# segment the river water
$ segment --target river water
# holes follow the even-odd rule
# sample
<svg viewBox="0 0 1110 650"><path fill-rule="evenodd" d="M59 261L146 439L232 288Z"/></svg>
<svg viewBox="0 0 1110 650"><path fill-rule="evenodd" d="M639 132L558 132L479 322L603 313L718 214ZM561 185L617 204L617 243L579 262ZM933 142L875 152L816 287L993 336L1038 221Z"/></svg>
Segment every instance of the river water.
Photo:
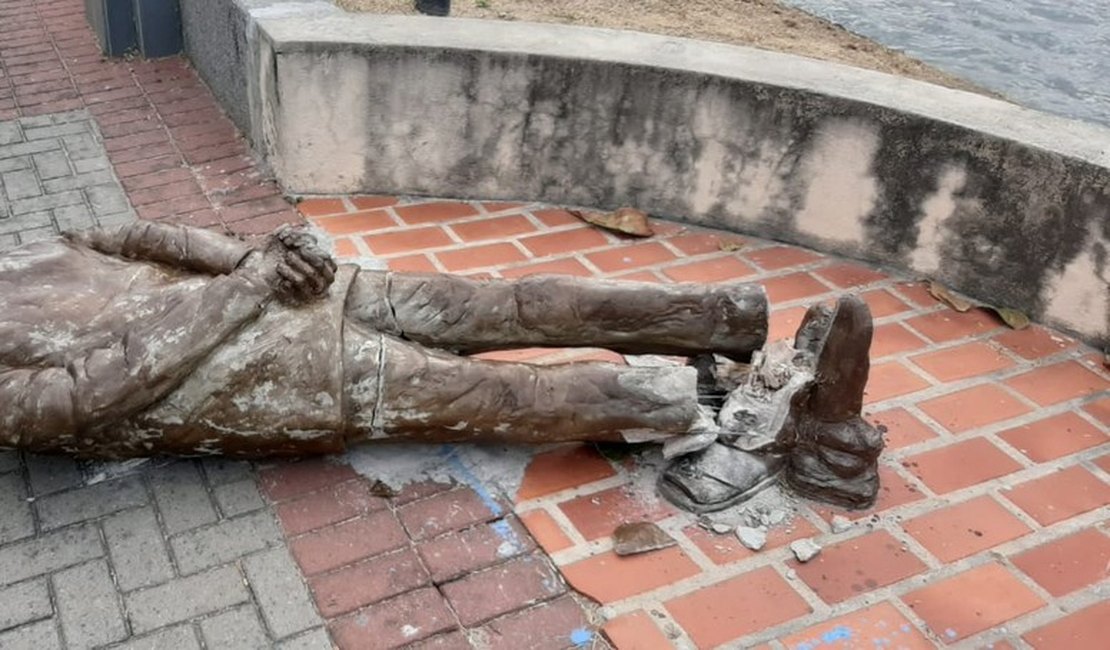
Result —
<svg viewBox="0 0 1110 650"><path fill-rule="evenodd" d="M960 76L1026 106L1074 118L1110 125L1110 0L784 0L787 3L840 24L850 30Z"/></svg>

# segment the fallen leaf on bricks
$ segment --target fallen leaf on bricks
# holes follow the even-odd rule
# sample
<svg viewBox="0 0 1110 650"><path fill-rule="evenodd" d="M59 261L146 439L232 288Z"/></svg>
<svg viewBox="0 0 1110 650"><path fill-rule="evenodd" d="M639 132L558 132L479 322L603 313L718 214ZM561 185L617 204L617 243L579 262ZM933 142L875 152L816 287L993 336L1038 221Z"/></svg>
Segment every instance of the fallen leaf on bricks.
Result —
<svg viewBox="0 0 1110 650"><path fill-rule="evenodd" d="M935 298L943 302L956 311L962 313L969 311L974 305L969 301L953 294L944 286L934 281L929 281L928 292Z"/></svg>
<svg viewBox="0 0 1110 650"><path fill-rule="evenodd" d="M665 548L676 545L677 541L655 524L650 522L636 522L619 525L613 534L614 540L614 552L619 556L624 556L642 553Z"/></svg>
<svg viewBox="0 0 1110 650"><path fill-rule="evenodd" d="M375 480L373 484L370 486L369 491L375 496L386 498L391 498L397 495L397 492L387 484L379 480Z"/></svg>
<svg viewBox="0 0 1110 650"><path fill-rule="evenodd" d="M1001 319L1007 325L1011 328L1017 330L1021 330L1027 328L1030 324L1030 319L1023 312L1012 309L1000 307L989 306Z"/></svg>
<svg viewBox="0 0 1110 650"><path fill-rule="evenodd" d="M623 207L609 213L575 210L567 210L574 216L590 224L613 231L640 237L649 237L655 234L649 223L646 213L629 207Z"/></svg>
<svg viewBox="0 0 1110 650"><path fill-rule="evenodd" d="M738 251L744 248L745 243L735 240L730 241L721 241L719 244L719 250L726 252L733 252Z"/></svg>

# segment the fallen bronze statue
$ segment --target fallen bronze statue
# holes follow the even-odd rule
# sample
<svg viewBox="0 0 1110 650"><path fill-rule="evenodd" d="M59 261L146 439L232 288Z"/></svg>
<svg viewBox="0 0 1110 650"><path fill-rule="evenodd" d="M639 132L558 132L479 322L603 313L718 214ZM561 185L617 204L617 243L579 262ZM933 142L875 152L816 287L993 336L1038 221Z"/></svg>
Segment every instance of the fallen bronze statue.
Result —
<svg viewBox="0 0 1110 650"><path fill-rule="evenodd" d="M769 306L762 286L740 283L663 285L534 275L518 281L475 280L449 275L393 273L337 265L306 230L279 230L258 246L188 227L139 222L116 229L93 229L0 254L0 447L103 458L161 455L295 456L341 452L351 444L384 441L551 443L561 441L664 441L666 454L677 457L660 478L659 489L671 501L694 512L710 511L738 503L778 478L803 496L851 507L865 507L875 500L881 435L860 417L872 327L866 304L851 296L809 309L793 344L766 345ZM688 356L691 365L645 367L593 362L543 366L482 360L466 356L485 351L538 346L601 346L621 353Z"/></svg>

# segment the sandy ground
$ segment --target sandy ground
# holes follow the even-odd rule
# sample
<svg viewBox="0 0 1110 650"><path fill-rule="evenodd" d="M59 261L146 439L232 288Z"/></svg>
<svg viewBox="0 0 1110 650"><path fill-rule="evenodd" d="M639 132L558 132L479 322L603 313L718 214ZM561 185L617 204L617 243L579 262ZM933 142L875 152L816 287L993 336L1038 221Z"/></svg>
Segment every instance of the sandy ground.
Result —
<svg viewBox="0 0 1110 650"><path fill-rule="evenodd" d="M850 32L839 26L773 0L636 0L632 2L613 0L452 0L452 16L561 23L627 29L724 42L801 55L904 76L954 88L990 94L966 81L931 67L913 58ZM413 0L335 0L336 4L347 10L377 13L415 13Z"/></svg>

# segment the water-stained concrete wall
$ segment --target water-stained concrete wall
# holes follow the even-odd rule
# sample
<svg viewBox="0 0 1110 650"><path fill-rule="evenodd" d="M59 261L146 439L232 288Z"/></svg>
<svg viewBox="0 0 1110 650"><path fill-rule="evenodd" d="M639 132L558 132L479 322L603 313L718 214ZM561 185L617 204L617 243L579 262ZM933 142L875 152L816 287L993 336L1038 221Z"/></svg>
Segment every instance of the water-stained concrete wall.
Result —
<svg viewBox="0 0 1110 650"><path fill-rule="evenodd" d="M634 205L652 214L802 244L927 275L990 303L1016 308L1097 341L1108 341L1110 329L1110 130L1035 113L987 98L837 65L735 47L613 31L469 21L339 15L309 21L261 20L260 68L266 71L255 121L267 125L264 148L285 187L301 193L379 192L492 199L523 199L604 207Z"/></svg>

